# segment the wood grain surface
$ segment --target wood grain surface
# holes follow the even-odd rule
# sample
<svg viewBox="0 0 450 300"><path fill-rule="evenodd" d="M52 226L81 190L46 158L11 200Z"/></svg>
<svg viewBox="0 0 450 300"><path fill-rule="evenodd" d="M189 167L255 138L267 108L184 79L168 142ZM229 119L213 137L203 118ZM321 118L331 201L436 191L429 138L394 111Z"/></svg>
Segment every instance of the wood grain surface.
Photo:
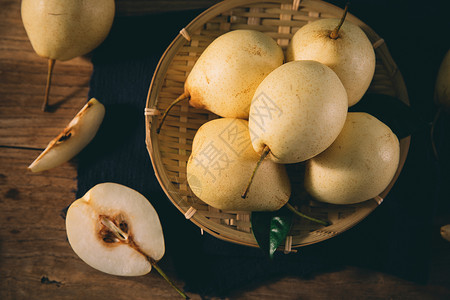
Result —
<svg viewBox="0 0 450 300"><path fill-rule="evenodd" d="M35 174L28 172L27 167L47 144L67 123L85 103L92 66L87 58L78 58L65 62L56 62L50 100L50 112L40 111L45 85L46 60L37 56L31 47L21 21L19 0L0 0L0 299L175 299L178 295L155 271L145 276L131 278L112 276L94 270L78 258L68 244L61 210L75 200L76 178L76 159L52 170ZM439 226L450 222L450 215L440 215L435 222L429 283L422 285L415 284L390 275L353 267L318 275L307 280L291 277L283 278L257 286L250 286L232 293L229 298L238 299L450 299L450 244L439 237ZM119 15L137 15L171 10L207 7L218 1L132 1L122 0L117 2ZM184 284L176 277L170 262L163 259L161 265L180 287ZM190 294L193 299L200 299L200 295Z"/></svg>

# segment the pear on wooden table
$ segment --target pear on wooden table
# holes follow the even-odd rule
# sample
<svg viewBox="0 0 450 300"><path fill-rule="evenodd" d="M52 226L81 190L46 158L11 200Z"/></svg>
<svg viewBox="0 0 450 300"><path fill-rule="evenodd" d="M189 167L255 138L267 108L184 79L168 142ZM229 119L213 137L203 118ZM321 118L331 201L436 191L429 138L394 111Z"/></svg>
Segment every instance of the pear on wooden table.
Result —
<svg viewBox="0 0 450 300"><path fill-rule="evenodd" d="M92 98L76 115L62 132L48 144L46 148L35 160L28 168L34 172L38 172L48 170L58 166L68 161L74 157L83 149L88 145L95 136L103 120L105 113L104 105L94 98Z"/></svg>
<svg viewBox="0 0 450 300"><path fill-rule="evenodd" d="M364 95L371 83L375 70L376 57L372 44L362 29L349 21L345 20L346 10L342 19L320 19L307 24L299 29L292 38L286 52L287 61L300 60L316 60L330 67L338 76L346 89L348 96L348 105L351 106L357 103Z"/></svg>
<svg viewBox="0 0 450 300"><path fill-rule="evenodd" d="M198 130L193 140L192 151L187 164L187 179L193 193L206 204L219 209L231 211L274 211L286 204L289 199L291 191L290 182L284 165L277 164L269 160L263 161L253 181L254 187L248 195L247 199L242 199L241 195L253 171L255 164L259 161L259 156L252 148L248 126L248 121L240 119L226 118L221 118L204 123Z"/></svg>
<svg viewBox="0 0 450 300"><path fill-rule="evenodd" d="M198 59L187 77L184 87L184 93L169 106L162 118L158 130L159 131L169 110L177 103L185 99L189 99L189 103L194 107L208 110L222 117L239 118L247 119L252 98L256 89L263 79L272 71L284 62L284 53L280 46L267 34L254 30L233 30L218 37L207 47Z"/></svg>
<svg viewBox="0 0 450 300"><path fill-rule="evenodd" d="M109 274L121 276L140 276L149 273L152 268L156 269L183 298L189 297L173 284L157 263L164 256L165 250L164 236L158 214L148 200L140 193L130 188L120 184L109 182L96 184L82 197L73 202L68 209L66 216L66 231L69 243L76 254L88 265L98 270Z"/></svg>
<svg viewBox="0 0 450 300"><path fill-rule="evenodd" d="M21 7L21 15L24 26L33 48L38 55L49 60L46 92L43 107L43 111L46 108L50 89L51 77L54 64L56 60L65 61L88 53L101 44L108 34L113 22L115 11L115 4L114 0L22 0Z"/></svg>
<svg viewBox="0 0 450 300"><path fill-rule="evenodd" d="M319 201L335 204L349 204L358 203L372 198L383 192L392 180L398 168L400 156L400 146L397 137L388 126L369 114L352 112L348 114L346 122L342 131L332 145L322 153L307 161L304 184L306 191Z"/></svg>
<svg viewBox="0 0 450 300"><path fill-rule="evenodd" d="M66 214L66 229L69 242L73 250L81 259L94 268L109 274L124 276L137 276L147 274L152 269L152 263L160 260L165 252L164 238L162 228L156 211L147 199L139 193L125 186L114 183L102 183L93 187L81 198L71 204Z"/></svg>

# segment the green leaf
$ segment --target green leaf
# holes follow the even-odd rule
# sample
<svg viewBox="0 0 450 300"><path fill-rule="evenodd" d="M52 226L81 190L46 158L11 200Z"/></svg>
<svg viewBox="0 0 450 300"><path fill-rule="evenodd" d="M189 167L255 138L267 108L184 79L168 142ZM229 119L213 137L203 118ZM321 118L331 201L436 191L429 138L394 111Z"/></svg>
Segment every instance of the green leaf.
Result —
<svg viewBox="0 0 450 300"><path fill-rule="evenodd" d="M370 114L378 119L385 124L396 134L399 139L409 136L422 126L427 126L426 122L422 120L418 114L411 109L412 108L397 98L381 94L368 93L355 105L349 108L349 112L365 112Z"/></svg>
<svg viewBox="0 0 450 300"><path fill-rule="evenodd" d="M259 246L265 254L272 258L277 248L286 238L290 230L293 220L293 214L283 206L280 210L273 212L252 212L251 217L251 222L253 234Z"/></svg>

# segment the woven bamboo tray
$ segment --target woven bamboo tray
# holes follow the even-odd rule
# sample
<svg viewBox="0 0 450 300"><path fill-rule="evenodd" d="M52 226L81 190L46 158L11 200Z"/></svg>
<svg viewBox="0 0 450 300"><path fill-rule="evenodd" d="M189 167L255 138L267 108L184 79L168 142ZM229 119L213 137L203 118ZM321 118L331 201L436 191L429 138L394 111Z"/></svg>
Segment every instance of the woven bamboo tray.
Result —
<svg viewBox="0 0 450 300"><path fill-rule="evenodd" d="M232 211L222 211L208 206L195 196L187 183L186 166L191 150L192 141L198 128L207 121L217 118L214 114L190 107L186 101L180 103L172 109L163 126L160 134L155 134L160 115L176 97L182 94L185 80L191 69L202 52L215 38L228 31L239 29L255 29L270 35L284 50L293 35L301 26L320 18L341 17L343 10L326 2L315 0L294 1L290 0L269 1L253 0L228 0L220 3L203 12L181 31L164 53L156 69L149 89L145 112L146 118L146 139L147 147L157 178L171 202L189 219L203 230L221 239L235 243L258 247L251 231L250 214L246 212ZM286 251L296 251L293 248L315 243L328 239L350 228L363 219L381 203L395 182L405 162L410 142L410 137L400 140L401 152L400 165L393 180L383 193L373 199L354 205L339 206L319 203L310 199L302 189L301 178L293 178L293 200L301 211L316 217L331 221L332 225L325 227L300 218L296 219L288 237L282 247ZM396 97L409 104L405 83L383 40L371 28L349 13L346 19L360 26L365 32L373 44L377 60L375 75L369 91Z"/></svg>

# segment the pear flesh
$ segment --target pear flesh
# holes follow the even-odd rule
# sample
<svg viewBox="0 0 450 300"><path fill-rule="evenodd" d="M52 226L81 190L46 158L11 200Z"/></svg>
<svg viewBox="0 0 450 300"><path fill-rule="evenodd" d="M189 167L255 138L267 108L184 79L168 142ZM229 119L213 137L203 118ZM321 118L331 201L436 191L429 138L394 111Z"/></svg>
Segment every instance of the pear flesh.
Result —
<svg viewBox="0 0 450 300"><path fill-rule="evenodd" d="M389 127L368 113L349 113L344 128L333 144L326 150L306 163L305 179L304 183L306 191L319 201L335 204L349 204L358 203L372 198L378 195L389 185L397 170L400 157L400 148L398 139Z"/></svg>
<svg viewBox="0 0 450 300"><path fill-rule="evenodd" d="M284 59L283 51L271 37L261 32L253 30L236 30L221 35L208 46L199 58L185 81L185 94L190 96L190 104L194 107L208 110L222 117L248 118L250 103L257 86L270 72L282 64Z"/></svg>
<svg viewBox="0 0 450 300"><path fill-rule="evenodd" d="M72 203L67 212L66 221L66 231L69 242L73 250L82 260L95 269L112 275L129 276L137 276L147 274L152 268L152 262L157 262L163 257L165 250L163 233L157 212L146 198L136 191L120 184L112 183L102 183L93 187L81 198ZM119 227L121 234L118 238L111 228L111 222L113 227Z"/></svg>
<svg viewBox="0 0 450 300"><path fill-rule="evenodd" d="M113 22L115 11L115 5L114 0L90 0L84 1L62 0L22 0L21 7L21 13L24 26L33 48L38 55L46 58L64 61L88 53L97 47L105 39L109 32Z"/></svg>
<svg viewBox="0 0 450 300"><path fill-rule="evenodd" d="M77 114L62 132L48 144L46 148L35 160L28 168L34 172L38 172L48 170L58 166L68 161L78 154L83 149L88 145L95 136L103 120L105 113L104 105L94 98L92 98Z"/></svg>
<svg viewBox="0 0 450 300"><path fill-rule="evenodd" d="M242 119L220 118L206 123L201 126L194 137L191 154L187 164L187 179L193 193L208 205L219 209L231 211L274 211L286 204L289 199L291 191L290 183L285 166L266 160L262 162L258 171L255 175L251 188L246 199L241 197L255 166L259 159L259 155L252 148L247 121Z"/></svg>
<svg viewBox="0 0 450 300"><path fill-rule="evenodd" d="M250 110L249 123L250 134L253 147L260 154L267 145L270 150L269 158L278 163L295 163L307 160L325 150L336 138L344 125L348 108L348 103L346 91L336 74L328 67L316 61L294 61L285 64L276 69L267 76L259 86L255 93Z"/></svg>
<svg viewBox="0 0 450 300"><path fill-rule="evenodd" d="M365 93L370 85L375 71L376 57L372 44L361 28L354 24L348 21L344 22L338 32L338 38L334 39L330 37L331 32L336 28L340 21L339 19L321 19L310 23L300 28L294 35L286 51L286 57L287 61L300 60L316 60L330 67L338 76L346 89L348 96L348 107L357 103Z"/></svg>

